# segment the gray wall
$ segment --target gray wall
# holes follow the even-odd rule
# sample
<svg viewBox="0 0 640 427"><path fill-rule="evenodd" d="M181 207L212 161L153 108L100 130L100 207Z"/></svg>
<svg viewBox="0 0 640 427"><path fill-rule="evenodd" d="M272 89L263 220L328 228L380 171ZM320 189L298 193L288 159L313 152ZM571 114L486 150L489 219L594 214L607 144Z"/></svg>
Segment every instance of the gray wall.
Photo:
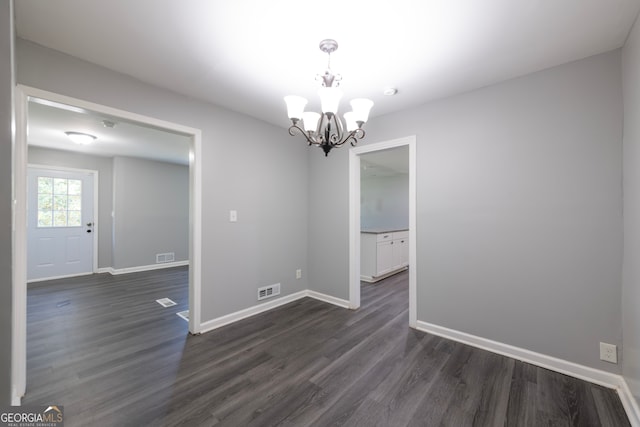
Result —
<svg viewBox="0 0 640 427"><path fill-rule="evenodd" d="M184 261L189 259L189 170L188 166L127 157L113 157L113 188L114 224L113 267L117 269L156 264L156 254L171 252L175 253L175 261Z"/></svg>
<svg viewBox="0 0 640 427"><path fill-rule="evenodd" d="M286 295L307 288L307 249L308 175L307 146L291 137L283 129L225 109L146 84L130 77L22 40L17 40L16 58L18 83L201 129L202 133L203 196L202 229L202 320L206 321L257 304L257 287L275 283L282 283L282 294ZM228 223L228 212L231 208L238 211L238 223ZM296 268L303 269L303 279L295 280Z"/></svg>
<svg viewBox="0 0 640 427"><path fill-rule="evenodd" d="M113 266L112 259L112 228L113 192L112 159L108 157L95 156L34 146L28 146L28 163L34 164L65 167L81 169L97 170L99 178L98 223L98 268L104 268Z"/></svg>
<svg viewBox="0 0 640 427"><path fill-rule="evenodd" d="M622 299L623 329L623 374L633 394L640 404L640 217L640 30L640 25L637 21L623 49L623 59L624 121L624 222L624 253Z"/></svg>
<svg viewBox="0 0 640 427"><path fill-rule="evenodd" d="M0 405L11 405L11 390L12 316L12 137L14 72L13 49L13 1L2 0L0 4L0 197L2 201L0 205L0 340L2 344L0 352Z"/></svg>
<svg viewBox="0 0 640 427"><path fill-rule="evenodd" d="M367 125L367 144L416 134L417 138L417 227L418 320L461 331L604 370L619 372L619 366L599 361L599 341L621 345L622 194L621 190L622 110L620 51L614 51L394 114L372 119ZM317 152L312 154L309 180L311 184L310 222L330 224L321 232L310 234L310 288L346 299L348 293L348 204L348 158L346 150L334 150L326 160ZM323 189L317 182L328 178L333 185ZM326 275L322 265L332 266Z"/></svg>
<svg viewBox="0 0 640 427"><path fill-rule="evenodd" d="M409 182L407 173L402 175L374 177L361 177L361 229L399 229L408 228L409 224Z"/></svg>

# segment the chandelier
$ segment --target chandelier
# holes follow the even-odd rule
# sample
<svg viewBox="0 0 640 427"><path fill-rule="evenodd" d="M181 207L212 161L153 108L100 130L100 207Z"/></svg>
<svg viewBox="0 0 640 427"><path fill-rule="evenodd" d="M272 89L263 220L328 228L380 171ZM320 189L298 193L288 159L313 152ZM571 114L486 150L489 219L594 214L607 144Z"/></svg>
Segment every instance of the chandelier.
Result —
<svg viewBox="0 0 640 427"><path fill-rule="evenodd" d="M287 105L288 118L292 121L292 125L289 129L289 135L294 136L298 133L305 137L309 145L316 145L322 148L326 157L333 147L339 147L348 142L353 146L366 135L362 127L367 121L373 102L368 99L360 98L351 100L352 111L344 114L345 125L337 115L339 103L343 93L338 87L342 76L333 74L330 68L330 54L338 49L337 41L330 39L326 39L320 42L319 49L328 54L328 63L327 68L323 75L318 75L315 79L321 81L322 86L318 91L321 103L322 113L312 112L305 112L304 108L308 101L304 98L299 96L286 96L284 99ZM302 127L298 124L302 120Z"/></svg>

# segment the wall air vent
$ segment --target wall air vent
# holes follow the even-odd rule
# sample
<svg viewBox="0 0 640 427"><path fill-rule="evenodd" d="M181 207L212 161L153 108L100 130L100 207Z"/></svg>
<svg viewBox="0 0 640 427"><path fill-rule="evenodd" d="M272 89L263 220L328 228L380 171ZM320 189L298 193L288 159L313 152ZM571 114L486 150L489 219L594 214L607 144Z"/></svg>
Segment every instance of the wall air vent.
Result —
<svg viewBox="0 0 640 427"><path fill-rule="evenodd" d="M258 288L258 300L260 300L272 297L280 294L280 283L279 283L277 284L276 284L260 288Z"/></svg>
<svg viewBox="0 0 640 427"><path fill-rule="evenodd" d="M169 253L164 253L156 254L156 263L163 263L174 262L175 260L175 253L171 252Z"/></svg>

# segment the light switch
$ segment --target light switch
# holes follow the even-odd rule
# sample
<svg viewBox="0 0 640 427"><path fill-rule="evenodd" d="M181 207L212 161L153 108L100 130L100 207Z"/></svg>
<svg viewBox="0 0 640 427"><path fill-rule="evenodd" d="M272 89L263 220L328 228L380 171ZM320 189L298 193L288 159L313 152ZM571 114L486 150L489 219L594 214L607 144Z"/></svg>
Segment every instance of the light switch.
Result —
<svg viewBox="0 0 640 427"><path fill-rule="evenodd" d="M237 222L237 211L235 210L230 210L229 213L229 221L232 222Z"/></svg>

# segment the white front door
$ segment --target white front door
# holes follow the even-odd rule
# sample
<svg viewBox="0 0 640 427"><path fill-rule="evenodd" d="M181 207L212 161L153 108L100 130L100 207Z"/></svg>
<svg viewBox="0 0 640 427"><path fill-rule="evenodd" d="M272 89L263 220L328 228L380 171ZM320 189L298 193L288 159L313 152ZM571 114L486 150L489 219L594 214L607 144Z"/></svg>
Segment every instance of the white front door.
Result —
<svg viewBox="0 0 640 427"><path fill-rule="evenodd" d="M65 277L92 273L94 252L94 191L93 176L92 172L59 170L53 170L35 167L28 167L28 206L27 277L28 281Z"/></svg>

